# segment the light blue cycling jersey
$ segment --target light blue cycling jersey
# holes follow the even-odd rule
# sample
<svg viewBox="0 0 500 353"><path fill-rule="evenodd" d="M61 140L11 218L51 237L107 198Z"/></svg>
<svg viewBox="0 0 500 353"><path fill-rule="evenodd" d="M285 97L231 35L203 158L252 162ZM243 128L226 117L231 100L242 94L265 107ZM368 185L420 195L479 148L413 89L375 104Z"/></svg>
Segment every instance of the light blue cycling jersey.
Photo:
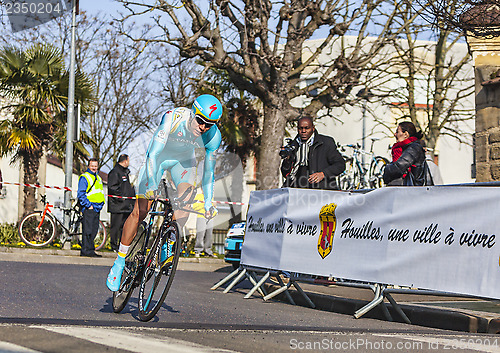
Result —
<svg viewBox="0 0 500 353"><path fill-rule="evenodd" d="M196 165L195 150L203 149L205 153L202 182L202 187L205 198L205 210L209 210L212 205L215 161L214 153L218 148L221 142L221 133L215 124L207 131L197 138L188 128L192 114L189 108L177 108L164 114L160 124L154 134L146 153L146 160L140 171L139 176L138 197L145 197L147 193L157 190L161 178L165 170L169 170L176 188L183 181L194 185L196 172Z"/></svg>

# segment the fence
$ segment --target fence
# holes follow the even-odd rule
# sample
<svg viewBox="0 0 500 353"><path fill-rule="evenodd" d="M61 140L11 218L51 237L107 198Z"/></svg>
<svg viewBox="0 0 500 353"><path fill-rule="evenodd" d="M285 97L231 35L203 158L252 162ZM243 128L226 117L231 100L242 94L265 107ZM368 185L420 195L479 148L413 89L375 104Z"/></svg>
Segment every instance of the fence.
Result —
<svg viewBox="0 0 500 353"><path fill-rule="evenodd" d="M397 305L390 293L402 293L464 296L496 299L500 297L500 272L498 268L498 247L496 234L500 234L500 227L495 216L500 210L500 190L497 183L479 183L474 184L428 187L400 187L386 188L360 193L291 189L283 189L255 192L251 195L240 273L234 273L226 278L237 276L225 291L250 272L254 286L251 293L260 288L270 273L290 272L290 282L280 287L279 292L287 291L289 287L300 281L307 281L311 275L347 279L337 284L351 286L363 286L373 290L375 299L355 313L358 318L379 305L386 297L397 310ZM268 299L277 294L277 292L263 296ZM398 310L405 321L409 322L402 311ZM264 275L259 281L255 273Z"/></svg>

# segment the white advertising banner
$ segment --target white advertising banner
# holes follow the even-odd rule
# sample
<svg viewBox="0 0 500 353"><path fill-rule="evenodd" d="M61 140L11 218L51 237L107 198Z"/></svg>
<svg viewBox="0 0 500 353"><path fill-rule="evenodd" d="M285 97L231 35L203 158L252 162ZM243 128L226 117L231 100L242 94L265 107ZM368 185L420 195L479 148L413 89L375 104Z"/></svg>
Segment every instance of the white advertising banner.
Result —
<svg viewBox="0 0 500 353"><path fill-rule="evenodd" d="M247 217L247 226L242 252L242 264L269 269L387 284L392 284L500 299L500 246L497 236L500 232L500 189L492 187L391 187L379 189L363 194L334 191L295 189L281 189L252 192Z"/></svg>

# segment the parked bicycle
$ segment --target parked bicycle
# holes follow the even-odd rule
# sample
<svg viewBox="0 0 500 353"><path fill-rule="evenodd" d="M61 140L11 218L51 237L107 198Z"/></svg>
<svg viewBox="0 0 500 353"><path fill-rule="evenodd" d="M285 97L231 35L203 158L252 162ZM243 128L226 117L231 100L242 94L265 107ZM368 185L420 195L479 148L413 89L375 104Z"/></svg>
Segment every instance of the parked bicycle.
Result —
<svg viewBox="0 0 500 353"><path fill-rule="evenodd" d="M184 200L193 188L189 188L181 197L172 200L166 199L160 199L154 200L146 220L142 222L128 252L125 262L125 268L121 280L119 290L113 293L113 311L117 313L123 310L130 298L134 289L139 286L138 304L140 321L149 321L155 316L163 303L173 281L180 255L182 245L179 228L174 218L174 208L183 210L198 214L196 211L184 208L193 202L194 192L189 200ZM165 260L161 262L161 250L164 243L168 243L168 252Z"/></svg>
<svg viewBox="0 0 500 353"><path fill-rule="evenodd" d="M43 247L53 242L58 234L61 247L63 247L66 241L71 241L81 246L82 224L83 216L76 203L73 207L69 209L61 208L70 218L69 228L66 228L62 221L54 215L51 208L55 207L46 200L46 195L42 195L41 200L45 208L41 211L35 211L25 216L20 222L18 230L20 237L25 244L36 247ZM107 231L102 221L99 221L99 229L94 241L96 251L99 250L105 246L107 238Z"/></svg>
<svg viewBox="0 0 500 353"><path fill-rule="evenodd" d="M385 166L389 163L388 159L384 157L375 155L373 151L373 144L378 139L372 139L371 147L369 152L362 150L360 144L350 144L343 146L339 146L341 152L345 152L347 147L352 149L352 156L343 155L346 162L346 170L340 175L337 178L338 185L341 190L353 190L369 188L379 188L385 185L383 181L383 174ZM363 156L367 156L369 160L369 163L363 163Z"/></svg>

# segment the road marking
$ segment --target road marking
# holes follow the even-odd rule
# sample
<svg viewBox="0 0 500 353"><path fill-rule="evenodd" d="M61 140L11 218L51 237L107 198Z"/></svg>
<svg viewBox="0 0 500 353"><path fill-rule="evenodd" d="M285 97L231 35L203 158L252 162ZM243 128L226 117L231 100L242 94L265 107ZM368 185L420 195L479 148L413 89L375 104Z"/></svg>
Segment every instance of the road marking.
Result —
<svg viewBox="0 0 500 353"><path fill-rule="evenodd" d="M0 342L0 353L40 353L40 352L27 348L11 343L2 341L1 341Z"/></svg>
<svg viewBox="0 0 500 353"><path fill-rule="evenodd" d="M439 345L449 350L466 349L482 352L495 353L500 352L500 339L495 337L479 336L466 338L464 337L452 339L440 337L436 337L428 336L426 337L418 335L392 334L371 334L375 336L391 338L396 338L427 343L431 348Z"/></svg>
<svg viewBox="0 0 500 353"><path fill-rule="evenodd" d="M166 337L161 339L138 334L127 331L97 327L65 326L67 327L57 326L30 326L86 340L95 343L125 350L141 353L148 353L158 351L173 353L213 353L217 352L226 353L236 353L233 351L209 347L181 340Z"/></svg>

